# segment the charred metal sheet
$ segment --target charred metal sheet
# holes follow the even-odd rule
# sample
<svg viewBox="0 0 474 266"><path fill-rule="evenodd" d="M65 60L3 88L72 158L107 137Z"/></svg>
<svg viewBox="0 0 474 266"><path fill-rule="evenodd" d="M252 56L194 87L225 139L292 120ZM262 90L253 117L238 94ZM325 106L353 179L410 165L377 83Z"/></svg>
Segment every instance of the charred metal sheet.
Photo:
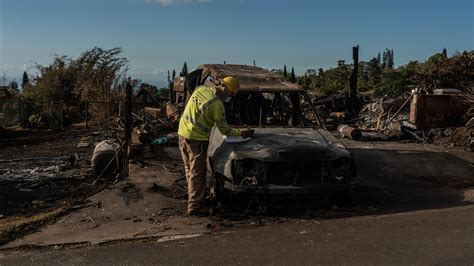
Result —
<svg viewBox="0 0 474 266"><path fill-rule="evenodd" d="M198 69L203 69L201 81L210 75L214 80L221 79L227 76L233 76L238 78L240 82L240 90L244 91L248 90L255 91L304 91L303 88L296 84L290 82L277 74L259 67L242 65L224 64L205 64L198 67Z"/></svg>
<svg viewBox="0 0 474 266"><path fill-rule="evenodd" d="M273 128L255 128L255 134L253 138L247 141L234 143L227 143L217 128L212 129L208 151L209 157L209 164L211 171L218 173L225 177L233 184L250 186L255 185L259 187L262 185L301 186L324 185L331 184L344 186L355 181L355 171L350 153L346 149L334 136L325 130L312 128L286 128L277 127Z"/></svg>
<svg viewBox="0 0 474 266"><path fill-rule="evenodd" d="M310 128L287 128L277 127L273 128L270 127L266 128L255 128L255 134L253 138L247 142L233 143L224 143L223 136L218 130L214 129L211 135L210 142L213 146L210 146L210 151L227 153L227 147L225 151L219 151L216 147L229 146L228 150L233 152L229 153L236 159L241 159L252 158L264 161L311 161L334 160L341 157L350 158L350 154L342 144L331 134L325 130Z"/></svg>
<svg viewBox="0 0 474 266"><path fill-rule="evenodd" d="M468 109L469 105L460 97L453 95L415 95L411 103L409 121L417 126L417 128L439 128L462 125L462 120Z"/></svg>
<svg viewBox="0 0 474 266"><path fill-rule="evenodd" d="M308 194L322 192L327 192L342 191L351 189L355 188L357 184L354 180L353 182L343 185L333 185L329 184L325 185L303 186L281 186L277 185L255 186L256 187L236 185L228 183L224 184L226 188L234 192L245 194L270 195L282 195L293 194L291 195L300 194Z"/></svg>

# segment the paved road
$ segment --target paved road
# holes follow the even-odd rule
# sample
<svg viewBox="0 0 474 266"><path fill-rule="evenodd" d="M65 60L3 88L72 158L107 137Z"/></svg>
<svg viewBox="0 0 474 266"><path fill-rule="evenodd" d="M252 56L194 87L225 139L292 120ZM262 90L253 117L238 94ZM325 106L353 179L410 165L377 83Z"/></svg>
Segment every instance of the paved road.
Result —
<svg viewBox="0 0 474 266"><path fill-rule="evenodd" d="M293 222L263 226L245 230L235 230L192 238L163 242L128 242L74 249L24 252L1 255L0 265L37 264L202 264L361 264L431 264L454 265L474 265L474 206L470 205L445 209L417 211L386 215L320 220L301 220Z"/></svg>

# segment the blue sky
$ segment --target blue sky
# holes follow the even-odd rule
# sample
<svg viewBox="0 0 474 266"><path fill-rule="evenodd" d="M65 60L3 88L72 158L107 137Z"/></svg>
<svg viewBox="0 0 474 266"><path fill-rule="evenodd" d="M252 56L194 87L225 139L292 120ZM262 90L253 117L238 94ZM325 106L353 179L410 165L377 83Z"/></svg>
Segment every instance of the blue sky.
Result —
<svg viewBox="0 0 474 266"><path fill-rule="evenodd" d="M253 0L40 0L0 0L0 70L9 78L20 80L23 69L34 75L33 63L49 64L55 54L77 57L82 51L98 46L105 49L121 46L129 62L131 76L153 84L163 85L166 78L166 71L173 68L179 71L186 60L191 69L202 63L227 63L251 64L254 58L258 66L269 68L282 68L284 63L289 67L294 66L298 74L309 68L326 68L334 66L339 58L351 62L351 47L359 43L361 60L369 60L387 47L394 50L396 65L402 65L411 60L423 60L446 47L449 55L455 51L472 50L474 42L474 9L472 0L352 0L314 0Z"/></svg>

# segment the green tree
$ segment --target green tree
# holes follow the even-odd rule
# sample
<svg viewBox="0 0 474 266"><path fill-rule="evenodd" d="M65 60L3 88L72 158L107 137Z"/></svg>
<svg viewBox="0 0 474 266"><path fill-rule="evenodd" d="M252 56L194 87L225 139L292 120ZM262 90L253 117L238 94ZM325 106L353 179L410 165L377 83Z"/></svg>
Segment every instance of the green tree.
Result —
<svg viewBox="0 0 474 266"><path fill-rule="evenodd" d="M359 63L358 72L357 83L357 87L358 91L366 91L370 89L369 86L369 80L368 65L369 63L364 61L360 61Z"/></svg>
<svg viewBox="0 0 474 266"><path fill-rule="evenodd" d="M389 49L389 56L388 60L387 65L388 68L393 69L394 65L394 53L392 48L390 51Z"/></svg>
<svg viewBox="0 0 474 266"><path fill-rule="evenodd" d="M83 100L88 100L109 101L121 96L123 80L127 78L127 59L120 56L122 52L122 49L118 47L106 50L96 47L81 54L79 58L73 62L73 68L77 75L76 79L75 93Z"/></svg>
<svg viewBox="0 0 474 266"><path fill-rule="evenodd" d="M296 77L293 66L292 68L290 78L289 77L290 82L296 83Z"/></svg>
<svg viewBox="0 0 474 266"><path fill-rule="evenodd" d="M184 62L182 69L180 73L180 77L183 77L188 75L188 69L187 64L188 63Z"/></svg>
<svg viewBox="0 0 474 266"><path fill-rule="evenodd" d="M316 84L317 74L315 69L308 69L304 74L299 76L297 79L297 83L301 86L306 90L315 90L315 89L317 85Z"/></svg>
<svg viewBox="0 0 474 266"><path fill-rule="evenodd" d="M429 89L444 88L454 88L459 89L467 93L473 93L472 89L474 86L474 51L465 51L461 54L456 54L446 59L442 53L433 54L425 63L421 64L413 78L415 80L421 85Z"/></svg>
<svg viewBox="0 0 474 266"><path fill-rule="evenodd" d="M346 90L349 84L348 82L349 76L350 78L351 70L350 65L345 64L343 60L339 60L337 67L326 70L323 75L321 87L318 88L322 94L328 94Z"/></svg>
<svg viewBox="0 0 474 266"><path fill-rule="evenodd" d="M447 50L448 49L444 48L443 47L442 54L445 58L448 58L447 51Z"/></svg>
<svg viewBox="0 0 474 266"><path fill-rule="evenodd" d="M375 92L380 95L388 95L392 97L395 97L409 91L412 86L417 84L412 78L415 74L419 66L418 61L411 61L406 65L400 67L396 69L384 68L380 76L380 82L375 85Z"/></svg>
<svg viewBox="0 0 474 266"><path fill-rule="evenodd" d="M23 73L22 81L22 85L21 83L22 88L24 88L30 84L30 80L28 75L25 70Z"/></svg>
<svg viewBox="0 0 474 266"><path fill-rule="evenodd" d="M39 75L35 79L35 85L23 91L25 96L30 99L50 101L63 101L69 105L78 105L80 101L86 100L105 101L110 101L117 100L121 97L126 83L131 80L126 75L127 69L126 65L127 59L120 57L122 51L119 47L106 50L96 47L92 49L84 52L76 60L67 56L55 56L52 64L46 66L38 65L36 66L39 71Z"/></svg>
<svg viewBox="0 0 474 266"><path fill-rule="evenodd" d="M25 94L26 98L31 100L54 101L63 101L67 104L74 105L78 104L77 98L74 93L76 81L76 71L74 71L73 60L66 56L56 56L52 64L47 66L36 65L36 66L40 73L40 74L35 80L35 85L29 89L25 88Z"/></svg>
<svg viewBox="0 0 474 266"><path fill-rule="evenodd" d="M284 77L287 78L288 78L287 70L286 65L284 65L283 74Z"/></svg>
<svg viewBox="0 0 474 266"><path fill-rule="evenodd" d="M381 69L378 58L373 58L368 62L367 67L368 85L368 89L373 89L380 81Z"/></svg>
<svg viewBox="0 0 474 266"><path fill-rule="evenodd" d="M393 49L391 50L387 48L383 53L382 60L381 68L387 68L392 69L394 66L394 62Z"/></svg>

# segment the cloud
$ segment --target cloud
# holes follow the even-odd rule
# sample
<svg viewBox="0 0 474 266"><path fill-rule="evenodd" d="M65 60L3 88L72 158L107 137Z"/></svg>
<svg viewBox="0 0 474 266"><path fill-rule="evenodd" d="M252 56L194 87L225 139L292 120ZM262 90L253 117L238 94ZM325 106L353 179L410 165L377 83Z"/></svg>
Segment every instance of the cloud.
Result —
<svg viewBox="0 0 474 266"><path fill-rule="evenodd" d="M162 75L166 73L167 75L167 70L160 69L156 69L151 73L154 75Z"/></svg>
<svg viewBox="0 0 474 266"><path fill-rule="evenodd" d="M157 1L160 5L164 6L168 6L172 4L173 3L172 0L156 0L156 3Z"/></svg>
<svg viewBox="0 0 474 266"><path fill-rule="evenodd" d="M148 4L158 4L164 7L180 4L206 4L211 2L211 0L143 0Z"/></svg>
<svg viewBox="0 0 474 266"><path fill-rule="evenodd" d="M6 63L8 64L4 64L2 67L2 70L6 71L10 70L14 70L18 67L16 65L10 64Z"/></svg>

